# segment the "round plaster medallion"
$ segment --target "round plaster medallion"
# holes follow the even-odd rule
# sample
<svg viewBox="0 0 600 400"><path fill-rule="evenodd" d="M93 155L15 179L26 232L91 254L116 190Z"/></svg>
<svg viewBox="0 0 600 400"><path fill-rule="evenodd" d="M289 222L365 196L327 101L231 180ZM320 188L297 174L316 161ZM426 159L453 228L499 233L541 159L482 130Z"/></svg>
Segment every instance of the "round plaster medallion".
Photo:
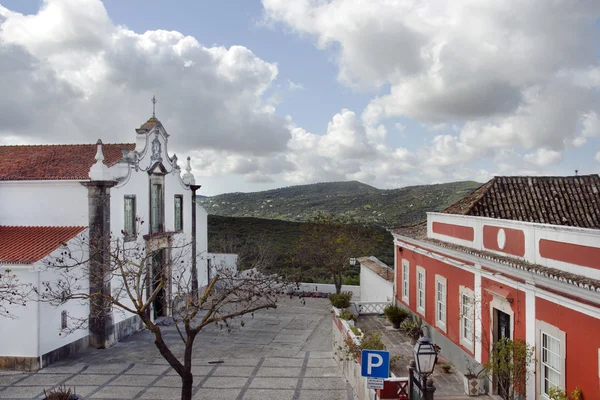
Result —
<svg viewBox="0 0 600 400"><path fill-rule="evenodd" d="M503 250L506 244L506 235L504 229L499 229L498 233L497 234L497 244L499 249Z"/></svg>

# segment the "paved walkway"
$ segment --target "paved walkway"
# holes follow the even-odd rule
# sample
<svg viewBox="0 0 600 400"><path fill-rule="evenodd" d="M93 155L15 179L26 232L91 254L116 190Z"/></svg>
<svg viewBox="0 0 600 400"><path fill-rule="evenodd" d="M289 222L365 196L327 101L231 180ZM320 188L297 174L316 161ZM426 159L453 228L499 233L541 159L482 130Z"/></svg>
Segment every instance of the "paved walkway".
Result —
<svg viewBox="0 0 600 400"><path fill-rule="evenodd" d="M353 400L353 393L332 357L331 317L328 299L305 298L305 306L296 298L283 301L276 310L261 311L243 318L244 326L229 333L216 327L207 328L196 338L193 363L194 383L194 399L260 399L297 400L302 399ZM180 397L181 382L179 377L159 354L152 341L152 336L146 331L142 331L106 350L90 350L75 358L53 364L36 373L0 373L0 399L43 399L43 391L64 384L68 387L75 387L77 393L88 399L175 399ZM176 354L182 353L183 344L174 328L164 328L167 341Z"/></svg>
<svg viewBox="0 0 600 400"><path fill-rule="evenodd" d="M389 322L384 318L374 315L360 316L357 322L357 326L363 330L382 332L382 340L386 347L392 357L397 356L397 361L391 368L398 376L407 376L406 368L413 358L413 350L414 346L410 344L410 338L402 332L393 328ZM450 373L446 373L441 370L441 365L451 363L440 355L433 374L431 376L436 387L435 399L472 399L472 397L467 397L464 392L463 375L453 367ZM481 400L490 399L487 396L480 396L476 398Z"/></svg>

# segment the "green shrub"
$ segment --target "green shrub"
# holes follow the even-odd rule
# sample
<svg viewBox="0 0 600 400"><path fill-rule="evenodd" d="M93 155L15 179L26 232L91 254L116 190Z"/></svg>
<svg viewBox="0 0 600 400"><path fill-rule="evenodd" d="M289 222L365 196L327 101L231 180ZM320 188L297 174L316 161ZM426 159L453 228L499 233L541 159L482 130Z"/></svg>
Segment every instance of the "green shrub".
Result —
<svg viewBox="0 0 600 400"><path fill-rule="evenodd" d="M576 387L569 395L566 390L559 387L553 386L549 391L549 396L550 400L580 400L582 397L582 393L579 387Z"/></svg>
<svg viewBox="0 0 600 400"><path fill-rule="evenodd" d="M357 327L355 326L351 326L350 328L352 332L353 332L355 336L360 337L362 334L361 330Z"/></svg>
<svg viewBox="0 0 600 400"><path fill-rule="evenodd" d="M360 339L358 344L353 340L349 337L346 337L344 341L343 353L346 360L353 360L358 362L362 350L366 349L373 350L385 350L386 348L381 339L381 332L375 331L365 331Z"/></svg>
<svg viewBox="0 0 600 400"><path fill-rule="evenodd" d="M389 305L385 307L384 312L385 315L388 319L394 326L396 329L399 328L401 323L408 318L411 314L405 309L395 305Z"/></svg>
<svg viewBox="0 0 600 400"><path fill-rule="evenodd" d="M360 277L358 276L344 276L342 280L342 284L344 285L359 286L360 284Z"/></svg>
<svg viewBox="0 0 600 400"><path fill-rule="evenodd" d="M337 308L341 309L348 308L353 295L352 292L342 292L339 294L331 294L329 295L329 299L332 305Z"/></svg>
<svg viewBox="0 0 600 400"><path fill-rule="evenodd" d="M341 319L348 320L356 321L357 320L357 316L355 315L350 311L345 309L340 312L339 316Z"/></svg>
<svg viewBox="0 0 600 400"><path fill-rule="evenodd" d="M423 335L422 328L422 318L413 316L412 318L408 318L403 321L400 325L400 329L406 333L415 341L419 339Z"/></svg>

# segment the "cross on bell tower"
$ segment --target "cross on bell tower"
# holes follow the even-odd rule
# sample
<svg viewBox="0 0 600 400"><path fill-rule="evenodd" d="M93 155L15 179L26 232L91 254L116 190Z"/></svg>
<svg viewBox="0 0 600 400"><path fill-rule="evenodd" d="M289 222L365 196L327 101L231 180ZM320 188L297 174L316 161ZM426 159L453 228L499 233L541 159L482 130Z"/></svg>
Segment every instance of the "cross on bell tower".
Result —
<svg viewBox="0 0 600 400"><path fill-rule="evenodd" d="M153 113L152 117L155 118L155 108L157 101L154 95L153 94L152 100L151 100L153 104Z"/></svg>

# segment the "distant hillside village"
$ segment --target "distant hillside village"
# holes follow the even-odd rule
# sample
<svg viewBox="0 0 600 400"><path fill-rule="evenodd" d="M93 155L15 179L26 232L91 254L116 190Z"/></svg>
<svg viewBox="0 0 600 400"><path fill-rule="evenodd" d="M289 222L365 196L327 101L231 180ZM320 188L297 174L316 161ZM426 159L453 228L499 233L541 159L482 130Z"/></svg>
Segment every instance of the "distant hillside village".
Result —
<svg viewBox="0 0 600 400"><path fill-rule="evenodd" d="M357 209L353 216L377 215L368 222L409 222L381 232L392 252L388 260L391 271L372 254L356 255L360 262L392 283L390 301L422 319L428 335L441 347L441 354L465 374L470 364L486 364L495 345L503 340L522 340L534 349L534 361L527 366L533 377L525 387L526 399L547 399L552 387L580 388L587 399L600 399L600 197L599 175L556 177L496 177L482 185L469 182L411 188L385 192L357 183L335 184L325 196L316 184L296 198L281 190L255 194L224 195L200 200L211 212L229 207L229 215L244 215L260 201L265 210L277 209L277 215L257 214L277 218L328 208L330 201L344 213ZM70 301L58 304L43 301L45 289L78 276L80 290L103 293L124 290L124 283L107 274L113 239L124 249L136 249L139 254L153 253L144 273L152 277L140 300L152 293L153 299L146 310L151 321L170 317L174 302L186 300L178 297L174 282L186 276L196 293L209 285L218 265L237 270L237 255L209 253L208 213L196 199L198 187L188 159L183 168L177 156L168 152L169 134L154 116L135 130L132 143L68 145L0 146L0 275L25 283L32 292L13 303L0 305L11 317L0 322L0 366L9 369L37 370L89 347L106 348L143 327L139 317L129 312L117 312L100 301ZM75 257L91 271L83 277L55 266ZM169 261L186 256L185 275L174 275ZM361 281L360 297L377 298L379 288ZM239 231L243 225L233 220L214 227L214 235L228 223L230 229ZM501 395L498 382L491 379L489 392ZM74 324L77 320L90 319L86 327ZM80 248L77 254L65 251L65 246ZM264 223L262 229L280 229ZM126 306L136 299L122 298ZM293 210L286 210L286 204L293 204Z"/></svg>

